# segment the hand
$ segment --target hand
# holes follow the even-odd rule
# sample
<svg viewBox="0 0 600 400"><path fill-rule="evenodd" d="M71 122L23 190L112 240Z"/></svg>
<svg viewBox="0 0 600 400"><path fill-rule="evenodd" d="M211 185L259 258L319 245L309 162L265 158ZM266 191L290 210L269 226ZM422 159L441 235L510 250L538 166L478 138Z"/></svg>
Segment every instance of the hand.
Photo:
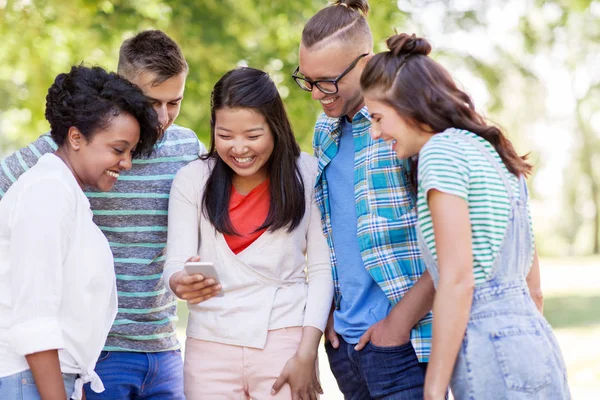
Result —
<svg viewBox="0 0 600 400"><path fill-rule="evenodd" d="M374 345L380 347L389 347L402 345L406 343L410 340L410 329L406 333L405 329L398 329L398 325L389 319L390 315L387 317L372 325L361 337L358 343L355 347L355 350L360 351L370 342Z"/></svg>
<svg viewBox="0 0 600 400"><path fill-rule="evenodd" d="M329 315L325 330L325 341L329 341L334 349L337 349L339 346L339 338L337 333L335 332L334 327L334 322L333 311L333 307Z"/></svg>
<svg viewBox="0 0 600 400"><path fill-rule="evenodd" d="M286 382L290 385L292 396L292 400L317 400L317 394L324 394L316 373L316 365L317 359L316 355L305 357L295 354L286 364L280 375L275 382L270 393L273 395L278 393Z"/></svg>
<svg viewBox="0 0 600 400"><path fill-rule="evenodd" d="M169 282L170 287L177 297L191 304L197 304L217 295L221 289L221 285L211 278L207 279L201 274L188 275L186 271L182 270L175 273L170 277ZM196 261L200 261L200 256L195 256L190 258L185 262Z"/></svg>

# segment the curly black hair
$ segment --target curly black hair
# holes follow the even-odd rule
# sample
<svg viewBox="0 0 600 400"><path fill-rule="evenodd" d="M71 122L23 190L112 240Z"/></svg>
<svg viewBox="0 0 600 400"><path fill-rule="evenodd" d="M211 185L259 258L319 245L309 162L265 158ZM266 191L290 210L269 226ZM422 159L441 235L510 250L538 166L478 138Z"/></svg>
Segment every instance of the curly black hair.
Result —
<svg viewBox="0 0 600 400"><path fill-rule="evenodd" d="M63 146L69 130L74 125L89 141L97 131L107 128L113 118L124 112L132 115L138 122L140 126L140 139L133 154L134 157L149 156L152 152L154 145L159 137L159 133L157 116L149 100L138 87L114 73L109 73L100 67L86 67L81 65L72 67L69 73L62 73L57 76L47 93L45 116L51 127L51 136L58 146Z"/></svg>

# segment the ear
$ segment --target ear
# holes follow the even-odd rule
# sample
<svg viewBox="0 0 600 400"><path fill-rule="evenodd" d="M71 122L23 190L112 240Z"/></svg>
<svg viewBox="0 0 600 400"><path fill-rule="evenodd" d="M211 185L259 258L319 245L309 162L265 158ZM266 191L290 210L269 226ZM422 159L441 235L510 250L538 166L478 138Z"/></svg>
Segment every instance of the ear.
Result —
<svg viewBox="0 0 600 400"><path fill-rule="evenodd" d="M85 137L75 126L71 126L68 131L66 141L70 146L73 150L77 151L81 148L82 144L86 141Z"/></svg>

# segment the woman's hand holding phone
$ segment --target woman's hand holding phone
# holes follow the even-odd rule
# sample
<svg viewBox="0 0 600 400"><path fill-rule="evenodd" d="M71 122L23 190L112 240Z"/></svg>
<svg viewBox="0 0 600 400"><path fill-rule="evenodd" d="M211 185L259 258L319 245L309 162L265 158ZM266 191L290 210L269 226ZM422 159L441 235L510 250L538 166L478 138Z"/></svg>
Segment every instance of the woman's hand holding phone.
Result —
<svg viewBox="0 0 600 400"><path fill-rule="evenodd" d="M173 274L169 280L169 284L171 289L179 299L186 300L189 304L198 304L222 293L222 289L216 278L208 277L198 273L194 274L190 274L184 269ZM185 263L194 262L200 262L200 256L192 256Z"/></svg>

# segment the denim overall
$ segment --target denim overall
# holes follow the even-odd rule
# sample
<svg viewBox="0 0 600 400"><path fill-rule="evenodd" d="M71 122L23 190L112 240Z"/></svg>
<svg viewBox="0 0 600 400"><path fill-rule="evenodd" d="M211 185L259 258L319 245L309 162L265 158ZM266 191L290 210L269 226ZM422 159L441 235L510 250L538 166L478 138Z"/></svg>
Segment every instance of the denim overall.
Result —
<svg viewBox="0 0 600 400"><path fill-rule="evenodd" d="M477 286L474 291L469 321L461 347L459 351L450 385L454 398L458 400L518 400L522 399L557 400L570 399L566 370L561 352L550 325L538 311L530 296L526 280L533 259L532 235L527 206L527 190L523 176L519 178L521 198L516 200L506 173L500 164L480 142L467 136L456 134L471 143L485 155L498 172L503 181L511 203L508 226L491 273L486 282ZM425 242L419 226L418 234L424 260L436 286L439 280L438 266Z"/></svg>

